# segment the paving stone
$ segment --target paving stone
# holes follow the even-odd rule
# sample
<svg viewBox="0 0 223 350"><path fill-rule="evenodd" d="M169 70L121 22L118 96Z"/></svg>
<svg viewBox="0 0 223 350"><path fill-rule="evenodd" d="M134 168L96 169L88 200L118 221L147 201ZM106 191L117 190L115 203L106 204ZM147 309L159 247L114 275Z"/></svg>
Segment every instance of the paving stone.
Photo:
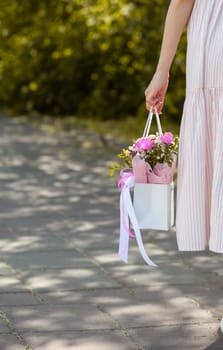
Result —
<svg viewBox="0 0 223 350"><path fill-rule="evenodd" d="M1 261L0 262L0 275L7 275L11 273L11 271L9 267L6 263L7 262Z"/></svg>
<svg viewBox="0 0 223 350"><path fill-rule="evenodd" d="M7 274L9 275L0 275L0 293L5 292L26 291L27 291L27 288L22 284L20 280L13 275Z"/></svg>
<svg viewBox="0 0 223 350"><path fill-rule="evenodd" d="M58 291L42 292L38 293L46 303L53 304L58 304L91 303L104 306L109 305L116 306L120 304L126 303L130 305L143 301L146 303L149 302L163 302L177 298L184 297L196 303L196 296L203 296L208 298L212 297L213 301L213 295L207 294L206 295L208 287L200 287L199 289L194 286L192 291L192 285L165 286L165 288L161 285L157 285L153 286L148 286L129 288L99 288L87 290Z"/></svg>
<svg viewBox="0 0 223 350"><path fill-rule="evenodd" d="M92 288L97 288L99 285L101 289L102 288L116 287L120 285L112 279L107 276L101 271L96 267L89 266L89 267L80 268L60 269L46 269L40 270L36 269L30 270L20 270L20 274L25 282L27 286L34 289L39 291L50 290L71 290L75 289Z"/></svg>
<svg viewBox="0 0 223 350"><path fill-rule="evenodd" d="M126 301L120 302L115 305L107 304L109 305L103 305L103 309L119 322L123 328L147 326L155 326L174 325L181 324L200 323L205 322L210 323L217 322L217 316L213 316L207 311L200 308L198 304L189 299L182 296L176 298L173 294L173 297L168 299L156 300L134 301L130 305L128 297Z"/></svg>
<svg viewBox="0 0 223 350"><path fill-rule="evenodd" d="M10 306L29 305L34 305L39 304L39 301L35 298L31 292L29 293L22 292L24 293L19 292L13 293L10 292L6 293L0 293L0 306Z"/></svg>
<svg viewBox="0 0 223 350"><path fill-rule="evenodd" d="M174 261L174 259L170 260L164 260L159 262L158 257L155 261L159 266L158 268L154 268L150 267L143 262L143 265L135 264L129 264L127 265L123 263L122 264L116 263L110 266L107 263L106 269L111 275L124 283L129 286L138 286L142 285L147 286L154 284L173 285L184 284L201 283L205 283L205 277L195 272L184 266L179 262Z"/></svg>
<svg viewBox="0 0 223 350"><path fill-rule="evenodd" d="M90 266L91 262L89 261L79 253L73 249L74 250L70 250L63 250L57 251L59 250L49 251L27 251L19 253L15 253L9 252L4 255L7 262L9 264L18 270L26 268L29 269L45 269L49 268L51 269L79 267Z"/></svg>
<svg viewBox="0 0 223 350"><path fill-rule="evenodd" d="M97 331L91 332L75 332L70 333L66 332L60 333L37 334L30 334L32 335L25 334L25 337L34 348L36 350L56 350L54 349L63 350L115 350L119 349L126 350L135 350L136 346L126 337L118 331L106 331L101 332Z"/></svg>
<svg viewBox="0 0 223 350"><path fill-rule="evenodd" d="M118 244L119 240L118 231L114 232L108 226L106 230L104 229L101 230L97 227L92 229L92 233L90 235L88 232L76 233L70 232L68 236L66 232L63 239L67 239L70 245L75 247L76 246L88 251L89 256L97 256L100 254L107 253L109 250L110 254L112 251L118 258ZM87 226L87 223L84 224Z"/></svg>
<svg viewBox="0 0 223 350"><path fill-rule="evenodd" d="M19 343L19 342L16 337L12 336L14 335L6 334L1 334L0 337L0 349L5 350L25 350L25 347Z"/></svg>
<svg viewBox="0 0 223 350"><path fill-rule="evenodd" d="M164 287L163 285L155 285L145 286L133 287L130 289L134 294L134 298L145 301L150 300L157 300L164 299L168 300L169 298L180 297L186 297L194 299L198 296L206 296L213 300L214 298L213 290L216 290L216 288L212 288L207 284L198 285L190 284L181 284L177 285L168 285ZM219 292L220 294L220 289Z"/></svg>
<svg viewBox="0 0 223 350"><path fill-rule="evenodd" d="M41 234L38 230L35 234L35 229L27 232L23 229L22 231L15 233L11 234L7 233L3 234L1 231L0 236L0 251L3 253L17 253L21 252L22 253L26 252L39 251L43 252L45 251L66 250L67 248L66 244L60 239L55 237L50 237L50 235L45 232L45 236L42 231ZM0 267L1 270L1 264Z"/></svg>
<svg viewBox="0 0 223 350"><path fill-rule="evenodd" d="M202 252L196 255L194 254L187 253L183 255L180 255L181 258L185 265L190 266L194 269L201 272L202 273L211 281L218 281L223 277L222 266L222 254L219 254L211 252L205 251L207 252Z"/></svg>
<svg viewBox="0 0 223 350"><path fill-rule="evenodd" d="M11 333L9 329L5 324L1 318L0 321L0 340L2 336L2 334L9 334Z"/></svg>
<svg viewBox="0 0 223 350"><path fill-rule="evenodd" d="M135 296L129 293L128 289L122 288L95 288L97 289L92 289L65 291L41 292L39 294L44 301L49 304L73 304L90 303L99 305L110 304L115 304L122 303L127 299L133 301L135 298Z"/></svg>
<svg viewBox="0 0 223 350"><path fill-rule="evenodd" d="M108 315L98 309L96 305L83 304L79 305L57 305L56 307L51 305L46 305L14 307L2 307L10 321L14 324L15 328L25 331L39 332L58 331L90 330L101 329L101 330L108 329L115 329L116 325Z"/></svg>
<svg viewBox="0 0 223 350"><path fill-rule="evenodd" d="M176 256L178 252L178 251L176 239L176 229L174 225L169 231L148 230L143 231L144 242L145 240L145 243L148 238L150 240L159 247L166 251L166 253L170 252L174 252Z"/></svg>
<svg viewBox="0 0 223 350"><path fill-rule="evenodd" d="M42 212L36 213L35 212L31 215L32 214L25 216L21 217L20 215L11 217L12 216L1 218L1 222L5 225L11 227L13 230L27 228L31 230L33 226L43 227L42 228L44 231L44 228L47 223L57 221L59 213L58 214L54 213L46 213ZM22 200L22 194L18 199L18 200ZM24 203L25 205L26 207L26 203Z"/></svg>
<svg viewBox="0 0 223 350"><path fill-rule="evenodd" d="M197 302L200 306L209 310L220 317L223 317L223 290L216 285L210 285L209 283L205 286L199 286L201 285L195 286L183 285L179 286L179 289L182 295L184 295L192 299Z"/></svg>
<svg viewBox="0 0 223 350"><path fill-rule="evenodd" d="M111 265L111 263L114 259L121 267L123 264L118 255L119 233L119 229L116 229L113 233L109 232L106 234L109 235L109 239L104 239L105 243L100 243L98 238L97 245L92 242L90 250L86 244L85 248L84 246L88 241L87 236L85 241L81 241L82 237L78 237L76 243L77 245L89 250L90 255L94 256L98 261L104 265ZM157 246L152 240L149 242L145 242L144 246L147 253L152 259L156 263L160 266L167 265L175 265L179 264L179 260L176 256L176 252L172 251L166 251L161 247ZM135 239L130 239L130 244L128 262L130 264L140 264L145 265L144 261L141 256L137 245ZM180 265L183 266L182 261L180 261ZM104 234L105 238L106 236L105 232ZM102 244L102 250L100 248ZM111 235L114 234L114 237Z"/></svg>
<svg viewBox="0 0 223 350"><path fill-rule="evenodd" d="M131 330L128 330L129 334L133 336L134 340L142 345L144 350L208 350L206 349L218 350L223 349L223 338L217 335L218 324L214 323L204 323L202 324L182 325L158 327L151 327L139 328Z"/></svg>

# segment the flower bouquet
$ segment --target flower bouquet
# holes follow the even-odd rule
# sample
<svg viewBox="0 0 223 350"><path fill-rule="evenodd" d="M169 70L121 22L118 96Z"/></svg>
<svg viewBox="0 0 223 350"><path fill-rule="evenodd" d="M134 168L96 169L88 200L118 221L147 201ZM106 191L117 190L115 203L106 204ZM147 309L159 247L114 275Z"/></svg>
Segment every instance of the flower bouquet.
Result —
<svg viewBox="0 0 223 350"><path fill-rule="evenodd" d="M166 132L163 134L157 133L142 137L136 140L133 144L122 150L118 157L121 161L118 163L112 164L110 174L113 175L116 170L120 170L131 167L135 178L135 183L167 184L172 182L175 170L178 150L178 136L174 135L170 132Z"/></svg>

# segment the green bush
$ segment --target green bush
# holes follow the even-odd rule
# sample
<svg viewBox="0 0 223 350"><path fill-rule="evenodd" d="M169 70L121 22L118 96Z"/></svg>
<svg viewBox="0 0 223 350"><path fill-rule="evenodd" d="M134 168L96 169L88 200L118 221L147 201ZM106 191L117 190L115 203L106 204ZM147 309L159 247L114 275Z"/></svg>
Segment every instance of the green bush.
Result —
<svg viewBox="0 0 223 350"><path fill-rule="evenodd" d="M89 116L96 118L111 119L145 114L144 95L145 88L153 74L159 54L165 16L168 4L167 0L135 0L131 1L121 0L43 0L34 1L26 0L21 1L17 0L10 2L2 0L0 10L0 77L1 81L0 98L1 106L8 107L17 112L28 112L35 110L42 113L61 114L74 114L82 117ZM174 117L179 116L184 96L185 47L186 41L184 37L171 74L171 83L166 102L166 112Z"/></svg>

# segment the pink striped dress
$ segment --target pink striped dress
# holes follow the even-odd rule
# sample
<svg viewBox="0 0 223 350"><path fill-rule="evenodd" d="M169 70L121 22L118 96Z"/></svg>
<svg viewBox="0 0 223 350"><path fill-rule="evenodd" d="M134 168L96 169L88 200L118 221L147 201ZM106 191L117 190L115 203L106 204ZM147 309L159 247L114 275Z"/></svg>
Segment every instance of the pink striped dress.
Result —
<svg viewBox="0 0 223 350"><path fill-rule="evenodd" d="M223 0L195 0L194 6L188 26L187 74L186 89L186 96L180 130L180 139L178 165L177 190L176 225L177 243L180 251L199 251L209 249L214 252L223 253Z"/></svg>

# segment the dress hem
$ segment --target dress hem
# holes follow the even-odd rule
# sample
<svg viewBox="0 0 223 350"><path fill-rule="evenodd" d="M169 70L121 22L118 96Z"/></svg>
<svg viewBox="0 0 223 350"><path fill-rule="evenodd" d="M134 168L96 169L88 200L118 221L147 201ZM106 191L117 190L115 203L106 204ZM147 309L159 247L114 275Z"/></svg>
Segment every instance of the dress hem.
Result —
<svg viewBox="0 0 223 350"><path fill-rule="evenodd" d="M210 248L206 247L208 248L189 248L191 249L187 248L189 249L185 248L178 248L178 251L181 252L197 252L206 251L210 251L217 254L223 254L223 248L222 250L216 249L209 247Z"/></svg>

